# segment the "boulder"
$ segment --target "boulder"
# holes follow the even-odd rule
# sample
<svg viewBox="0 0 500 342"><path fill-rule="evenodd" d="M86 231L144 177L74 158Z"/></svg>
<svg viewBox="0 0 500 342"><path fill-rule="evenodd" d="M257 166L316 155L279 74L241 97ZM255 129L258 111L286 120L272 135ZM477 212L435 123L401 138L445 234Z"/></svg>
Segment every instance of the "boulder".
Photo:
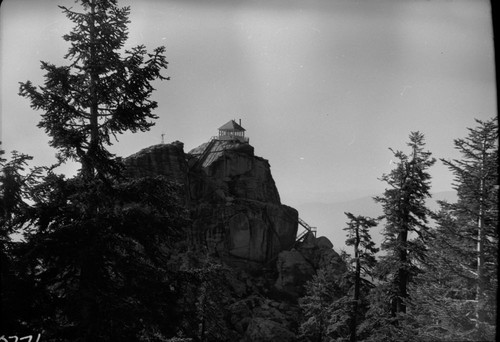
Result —
<svg viewBox="0 0 500 342"><path fill-rule="evenodd" d="M328 238L322 236L317 238L312 234L308 234L304 240L297 247L297 249L312 266L316 269L327 267L332 267L338 271L339 275L346 271L346 265L337 252L333 249L333 245Z"/></svg>
<svg viewBox="0 0 500 342"><path fill-rule="evenodd" d="M333 249L333 245L330 240L327 237L321 236L317 238L316 239L316 245L317 245L319 249Z"/></svg>

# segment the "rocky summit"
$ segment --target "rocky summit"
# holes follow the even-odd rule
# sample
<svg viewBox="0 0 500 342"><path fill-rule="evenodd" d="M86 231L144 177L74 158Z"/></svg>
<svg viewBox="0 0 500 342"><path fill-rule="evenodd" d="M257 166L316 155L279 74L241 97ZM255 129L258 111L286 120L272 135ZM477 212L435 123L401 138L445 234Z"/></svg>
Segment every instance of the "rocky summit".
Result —
<svg viewBox="0 0 500 342"><path fill-rule="evenodd" d="M192 223L189 235L193 244L208 251L235 271L228 282L235 299L226 309L236 340L245 341L295 341L300 313L298 301L304 294L304 286L320 268L334 266L340 276L347 268L326 237L315 237L315 231L308 230L298 236L299 224L309 228L298 216L297 210L281 203L268 160L254 154L254 149L243 135L227 137L222 134L186 153L182 142L155 145L144 149L124 159L125 171L128 176L137 177L162 175L178 183L184 190L185 207L190 211Z"/></svg>
<svg viewBox="0 0 500 342"><path fill-rule="evenodd" d="M293 268L304 274L298 278L309 278L319 266L317 260L311 260L310 243L304 243L308 235L314 234L303 235L299 245L297 235L299 221L304 227L304 222L298 218L298 211L281 203L280 197L273 178L268 160L254 154L254 150L245 134L245 129L232 120L219 128L219 135L186 153L182 142L176 141L172 143L155 145L144 149L124 159L126 175L134 177L163 175L180 184L184 189L185 204L191 213L192 225L190 235L195 245L202 246L229 265L251 270L294 264ZM335 253L330 242L324 236L317 240L331 253ZM288 288L281 279L278 286L282 288ZM300 244L301 251L290 252L294 247L297 251Z"/></svg>
<svg viewBox="0 0 500 342"><path fill-rule="evenodd" d="M185 190L185 204L191 213L192 223L190 235L196 245L202 246L227 264L241 269L258 270L265 268L279 269L281 276L276 283L277 287L293 294L301 293L296 284L302 284L311 277L322 264L325 258L338 255L332 248L332 244L324 237L315 238L312 233L306 235L298 242L297 237L299 219L297 210L281 203L268 160L254 155L254 149L248 142L235 139L219 139L215 138L187 152L184 151L184 144L178 141L168 144L155 145L144 149L124 159L127 174L134 177L163 175L180 184Z"/></svg>
<svg viewBox="0 0 500 342"><path fill-rule="evenodd" d="M298 214L296 210L281 203L279 194L271 174L269 162L265 159L254 155L254 149L250 144L238 141L218 140L214 139L186 153L181 142L156 145L142 150L135 154L125 158L126 172L129 176L145 176L164 175L185 187L185 197L186 205L190 210L193 222L191 235L196 243L204 246L228 264L252 269L270 265L275 262L280 252L292 248L295 243L298 226Z"/></svg>
<svg viewBox="0 0 500 342"><path fill-rule="evenodd" d="M162 144L149 147L125 159L128 175L144 176L149 175L163 175L179 183L185 188L186 204L190 210L193 222L191 233L196 243L206 246L210 252L215 253L228 264L251 268L260 267L275 260L280 252L290 248L294 245L297 232L298 215L296 210L281 203L278 191L272 177L268 161L254 155L254 150L251 145L237 141L223 141L213 140L185 153L182 143Z"/></svg>

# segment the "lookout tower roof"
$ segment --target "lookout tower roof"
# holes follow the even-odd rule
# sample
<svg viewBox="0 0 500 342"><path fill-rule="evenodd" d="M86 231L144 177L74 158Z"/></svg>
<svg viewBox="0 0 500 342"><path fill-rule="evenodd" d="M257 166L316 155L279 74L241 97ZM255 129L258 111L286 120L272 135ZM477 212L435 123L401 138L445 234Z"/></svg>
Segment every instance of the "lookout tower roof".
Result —
<svg viewBox="0 0 500 342"><path fill-rule="evenodd" d="M229 121L218 129L220 131L225 131L240 132L244 132L245 130L241 125L237 123L233 120L231 120Z"/></svg>
<svg viewBox="0 0 500 342"><path fill-rule="evenodd" d="M249 141L248 137L245 137L245 129L241 125L241 120L239 120L239 124L234 121L235 120L231 120L225 124L218 129L219 133L218 137L214 137L215 139L220 140L229 140L238 141L242 143L248 143Z"/></svg>

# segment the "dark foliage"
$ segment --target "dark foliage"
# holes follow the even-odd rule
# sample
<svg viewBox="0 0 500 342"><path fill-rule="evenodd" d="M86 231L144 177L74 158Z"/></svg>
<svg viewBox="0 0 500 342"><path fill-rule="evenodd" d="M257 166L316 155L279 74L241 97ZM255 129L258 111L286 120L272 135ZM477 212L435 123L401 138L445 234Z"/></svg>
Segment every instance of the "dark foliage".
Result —
<svg viewBox="0 0 500 342"><path fill-rule="evenodd" d="M174 258L178 267L176 274L176 281L174 286L177 290L178 295L176 304L179 309L178 335L197 341L232 341L232 336L227 321L227 307L233 299L228 283L231 271L219 262L208 257L204 252L187 251L178 255Z"/></svg>
<svg viewBox="0 0 500 342"><path fill-rule="evenodd" d="M144 336L162 333L174 335L176 326L175 293L169 286L175 277L175 271L168 267L175 243L181 240L183 231L188 224L186 211L180 206L175 185L160 177L128 180L121 181L110 187L99 180L89 183L77 177L69 180L51 173L34 190L32 198L35 202L24 219L30 230L26 237L26 243L20 244L16 252L18 263L19 278L32 287L29 292L15 293L15 298L27 298L32 306L18 316L15 323L18 328L29 328L33 331L44 331L45 335L55 340L68 341L86 340L90 341L133 340L143 340ZM90 216L88 210L89 202L99 209ZM31 312L37 315L24 315Z"/></svg>
<svg viewBox="0 0 500 342"><path fill-rule="evenodd" d="M425 272L418 276L415 284L418 294L413 313L421 334L431 339L448 340L493 340L496 320L498 253L498 126L495 118L485 122L477 120L478 126L469 130L469 135L464 139L455 139L455 146L463 158L456 160L442 160L456 176L454 185L458 195L458 201L454 203L442 202L440 211L433 216L437 224L433 234L434 238L428 242L428 259L423 265Z"/></svg>
<svg viewBox="0 0 500 342"><path fill-rule="evenodd" d="M351 213L345 213L349 220L348 225L345 229L348 233L348 238L346 241L346 245L354 247L354 257L352 261L354 264L354 270L353 274L354 280L354 287L352 299L352 308L349 314L350 318L349 331L350 329L350 341L355 342L357 339L357 328L359 323L363 318L362 312L360 312L362 302L361 293L361 289L363 278L368 277L373 277L373 269L376 264L376 260L375 255L379 250L371 239L369 229L378 225L377 219L361 216L356 216Z"/></svg>
<svg viewBox="0 0 500 342"><path fill-rule="evenodd" d="M385 190L384 195L374 199L382 205L385 222L383 249L387 253L381 260L379 275L385 280L392 282L391 290L391 313L394 317L398 313L405 313L408 294L407 285L417 271L416 262L425 258L425 243L428 238L428 218L429 212L425 205L425 200L430 197L430 175L427 170L435 163L435 159L431 157L431 153L424 150L424 135L418 132L412 132L409 137L410 141L408 145L412 150L411 154L407 155L400 151L392 152L399 161L390 173L382 176L382 180L388 184L389 188ZM416 234L416 239L410 239L410 233Z"/></svg>
<svg viewBox="0 0 500 342"><path fill-rule="evenodd" d="M168 66L164 56L165 48L161 46L150 53L142 45L125 51L124 57L120 53L127 39L130 7L118 8L116 0L79 0L84 10L80 13L70 8L60 7L66 15L75 25L71 32L62 37L71 44L65 57L70 63L66 66L56 66L48 62L42 62L41 68L45 71L45 84L37 88L29 81L21 84L19 94L31 100L31 108L44 111L39 125L51 138L50 144L59 150L59 158L64 161L72 158L81 163L84 177L91 178L98 174L102 177L110 174L115 175L120 171L120 162L105 148L112 144L112 138L126 131L135 132L149 130L157 116L151 112L157 107L157 102L148 99L154 90L151 82L157 79L166 79L160 72Z"/></svg>

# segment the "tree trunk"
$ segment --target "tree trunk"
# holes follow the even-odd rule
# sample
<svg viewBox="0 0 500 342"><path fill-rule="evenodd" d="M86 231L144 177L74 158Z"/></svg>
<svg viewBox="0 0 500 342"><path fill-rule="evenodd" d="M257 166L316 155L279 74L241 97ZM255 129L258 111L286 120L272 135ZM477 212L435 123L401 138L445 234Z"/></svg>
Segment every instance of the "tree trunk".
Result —
<svg viewBox="0 0 500 342"><path fill-rule="evenodd" d="M97 280L96 270L97 264L96 250L92 247L96 242L94 238L97 232L94 227L89 227L89 237L86 242L88 246L82 246L87 251L86 256L82 262L80 277L80 291L82 298L82 304L81 309L82 319L81 326L84 331L84 341L92 342L96 340L96 330L97 310L95 284ZM82 171L84 180L90 181L94 178L95 172L95 157L98 145L98 109L97 84L98 75L96 67L96 58L95 10L96 4L94 0L89 3L90 7L90 18L89 22L90 38L90 56L88 61L90 72L90 94L91 98L90 119L90 129L91 133L88 152L86 156L82 160ZM89 217L94 217L98 210L98 208L95 201L90 201L86 214Z"/></svg>
<svg viewBox="0 0 500 342"><path fill-rule="evenodd" d="M352 313L350 330L350 341L355 342L356 340L357 315L358 313L358 303L360 296L360 277L361 269L359 251L359 245L360 241L359 232L359 223L355 227L356 238L354 246L354 253L356 262L355 271L355 276L354 293Z"/></svg>
<svg viewBox="0 0 500 342"><path fill-rule="evenodd" d="M481 325L485 320L484 306L485 302L484 294L485 290L484 271L484 244L485 240L484 221L485 180L484 169L486 161L485 142L483 142L483 151L481 163L480 180L479 189L480 193L477 224L477 274L476 297L477 302L476 307L476 329L479 329Z"/></svg>
<svg viewBox="0 0 500 342"><path fill-rule="evenodd" d="M407 241L408 231L405 224L398 237L400 244L399 258L400 266L398 272L398 288L397 309L396 309L398 313L406 313L406 305L404 302L407 297L407 285L408 281L407 260Z"/></svg>
<svg viewBox="0 0 500 342"><path fill-rule="evenodd" d="M91 342L96 340L96 321L98 318L96 314L96 310L97 308L94 288L92 282L94 273L93 268L97 266L90 264L94 257L90 257L85 260L81 266L80 281L80 288L81 304L80 311L81 315L80 330L80 336L84 342Z"/></svg>
<svg viewBox="0 0 500 342"><path fill-rule="evenodd" d="M95 1L90 1L90 21L89 25L90 35L90 56L88 61L90 73L90 95L91 99L90 110L90 118L89 122L90 126L90 135L89 148L85 159L84 174L85 178L89 179L93 178L95 171L95 167L96 155L98 151L99 138L98 119L98 99L97 84L99 77L97 66L96 36L95 27L95 8L96 6Z"/></svg>

